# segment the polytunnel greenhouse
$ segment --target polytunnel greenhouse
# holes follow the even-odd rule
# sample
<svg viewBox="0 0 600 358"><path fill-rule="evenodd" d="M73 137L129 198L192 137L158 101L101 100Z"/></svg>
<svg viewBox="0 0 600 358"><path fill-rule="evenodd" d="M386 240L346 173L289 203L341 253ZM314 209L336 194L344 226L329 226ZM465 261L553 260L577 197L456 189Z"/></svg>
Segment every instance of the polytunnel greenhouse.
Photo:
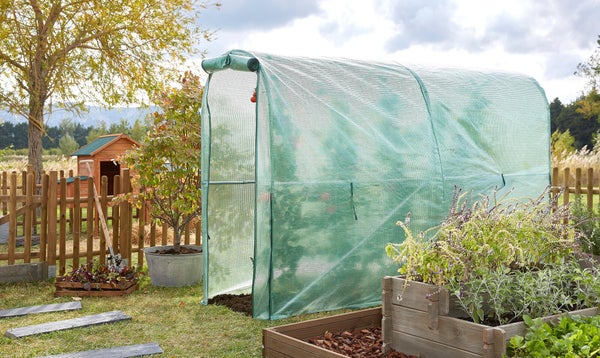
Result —
<svg viewBox="0 0 600 358"><path fill-rule="evenodd" d="M410 227L414 233L439 224L449 211L455 186L476 194L508 193L516 197L537 197L549 186L550 128L548 104L543 90L533 78L518 74L453 69L408 67L395 63L289 57L233 50L220 57L203 60L202 67L209 75L204 92L202 115L202 156L204 275L204 301L221 294L252 294L253 316L262 319L277 319L310 312L381 305L381 278L398 273L396 265L385 254L386 243L403 241L403 232L395 223L411 213Z"/></svg>

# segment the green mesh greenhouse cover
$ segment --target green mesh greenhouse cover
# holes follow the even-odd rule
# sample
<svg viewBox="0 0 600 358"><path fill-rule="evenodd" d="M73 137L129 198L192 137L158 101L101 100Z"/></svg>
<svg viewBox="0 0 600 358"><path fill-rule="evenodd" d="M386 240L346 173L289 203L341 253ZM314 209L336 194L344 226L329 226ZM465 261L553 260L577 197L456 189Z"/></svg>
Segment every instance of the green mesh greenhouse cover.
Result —
<svg viewBox="0 0 600 358"><path fill-rule="evenodd" d="M235 50L217 58L204 60L202 66L209 75L204 94L202 114L203 233L205 254L204 281L204 302L219 294L252 294L254 318L277 319L302 313L380 305L382 277L397 274L397 268L385 254L386 243L403 241L403 233L395 223L411 212L411 228L417 232L440 223L448 212L455 185L471 193L492 194L495 188L519 197L538 197L549 184L549 111L544 92L533 78L511 73L493 73L455 69L409 68L399 64L335 59L292 58Z"/></svg>

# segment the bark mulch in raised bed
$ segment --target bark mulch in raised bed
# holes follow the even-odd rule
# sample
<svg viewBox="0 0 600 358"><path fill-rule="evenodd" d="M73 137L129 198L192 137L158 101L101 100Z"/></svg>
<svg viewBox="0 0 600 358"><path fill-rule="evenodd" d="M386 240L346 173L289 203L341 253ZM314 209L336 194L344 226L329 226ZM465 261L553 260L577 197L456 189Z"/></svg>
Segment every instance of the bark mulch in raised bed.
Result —
<svg viewBox="0 0 600 358"><path fill-rule="evenodd" d="M320 336L309 340L308 342L328 350L354 358L417 358L417 356L404 354L403 352L390 351L385 354L382 353L381 327L372 327L353 332L346 331L337 333L327 332Z"/></svg>

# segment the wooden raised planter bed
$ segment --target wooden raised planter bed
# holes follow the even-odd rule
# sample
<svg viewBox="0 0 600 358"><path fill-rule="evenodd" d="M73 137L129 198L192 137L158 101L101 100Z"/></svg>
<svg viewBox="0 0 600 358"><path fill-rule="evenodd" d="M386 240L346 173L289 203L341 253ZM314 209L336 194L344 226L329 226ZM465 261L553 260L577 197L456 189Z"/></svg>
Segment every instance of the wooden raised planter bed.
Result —
<svg viewBox="0 0 600 358"><path fill-rule="evenodd" d="M55 282L55 297L64 296L89 297L110 297L127 295L135 291L138 287L137 280L131 280L129 281L123 281L116 285L107 283L91 283L88 285L78 282Z"/></svg>
<svg viewBox="0 0 600 358"><path fill-rule="evenodd" d="M286 357L294 358L299 357L347 357L342 355L309 343L308 340L321 335L326 331L334 332L351 331L373 327L380 327L382 318L381 307L377 307L328 317L263 329L263 357L277 358Z"/></svg>
<svg viewBox="0 0 600 358"><path fill-rule="evenodd" d="M489 357L502 357L506 352L506 345L512 336L525 334L526 327L523 321L494 327L476 323L456 317L466 317L465 313L461 314L452 301L449 292L436 286L412 281L405 287L405 280L399 277L386 277L383 279L382 328L383 351L396 349L408 354L418 355L422 358L433 357L456 358ZM597 307L566 313L590 316L599 314ZM546 321L557 321L561 315L555 315L541 318Z"/></svg>

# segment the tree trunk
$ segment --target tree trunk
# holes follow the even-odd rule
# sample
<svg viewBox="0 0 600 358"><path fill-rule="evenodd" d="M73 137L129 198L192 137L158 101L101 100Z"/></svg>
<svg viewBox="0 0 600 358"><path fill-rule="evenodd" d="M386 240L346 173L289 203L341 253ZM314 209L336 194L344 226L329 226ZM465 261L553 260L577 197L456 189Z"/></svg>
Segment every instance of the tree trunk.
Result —
<svg viewBox="0 0 600 358"><path fill-rule="evenodd" d="M181 251L181 239L182 231L179 224L173 227L174 238L173 241L173 249L176 253L180 253Z"/></svg>
<svg viewBox="0 0 600 358"><path fill-rule="evenodd" d="M38 22L37 35L38 33L38 39L36 43L35 55L31 60L29 71L29 77L27 82L29 97L28 130L28 162L30 166L36 173L36 182L40 183L43 169L42 157L43 149L42 139L44 132L44 107L49 94L48 79L48 70L51 66L46 62L47 58L47 44L46 42L47 28Z"/></svg>
<svg viewBox="0 0 600 358"><path fill-rule="evenodd" d="M43 103L39 103L39 101L30 101L29 117L28 124L28 164L34 171L36 175L36 182L40 182L41 177L43 170L42 156L43 150L42 142L43 134Z"/></svg>

